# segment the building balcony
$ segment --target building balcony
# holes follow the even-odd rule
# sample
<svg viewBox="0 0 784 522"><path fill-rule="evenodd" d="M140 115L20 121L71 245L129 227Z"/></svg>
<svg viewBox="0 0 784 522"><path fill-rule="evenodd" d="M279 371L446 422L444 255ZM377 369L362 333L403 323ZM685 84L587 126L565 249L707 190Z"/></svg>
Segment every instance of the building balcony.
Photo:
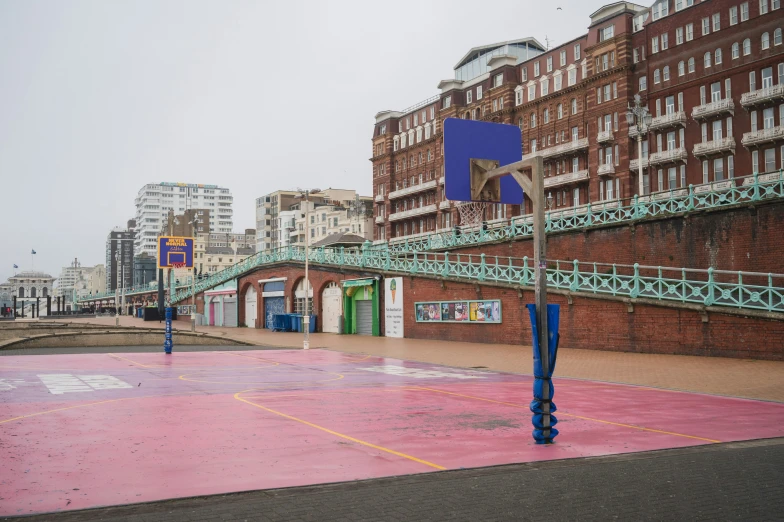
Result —
<svg viewBox="0 0 784 522"><path fill-rule="evenodd" d="M608 130L606 131L602 131L598 133L597 138L597 142L599 143L603 143L613 141L614 138L612 130Z"/></svg>
<svg viewBox="0 0 784 522"><path fill-rule="evenodd" d="M741 104L744 108L748 109L755 106L763 104L777 103L784 100L784 84L777 84L779 85L774 85L750 92L744 93L741 98Z"/></svg>
<svg viewBox="0 0 784 522"><path fill-rule="evenodd" d="M432 204L421 207L393 213L389 214L389 221L396 221L409 218L418 216L437 212L437 204Z"/></svg>
<svg viewBox="0 0 784 522"><path fill-rule="evenodd" d="M544 158L547 159L570 154L583 149L587 149L589 144L588 141L588 137L571 141L552 147L542 150L541 152Z"/></svg>
<svg viewBox="0 0 784 522"><path fill-rule="evenodd" d="M706 156L728 152L734 152L736 144L734 137L724 137L726 138L716 139L694 145L693 154L695 157Z"/></svg>
<svg viewBox="0 0 784 522"><path fill-rule="evenodd" d="M770 143L777 141L784 140L784 126L780 126L744 133L742 140L742 145L745 147L752 147Z"/></svg>
<svg viewBox="0 0 784 522"><path fill-rule="evenodd" d="M383 202L385 197L384 194L377 194L374 199L376 203L377 202Z"/></svg>
<svg viewBox="0 0 784 522"><path fill-rule="evenodd" d="M686 161L688 156L686 149L683 146L672 150L658 152L650 154L649 159L650 166L666 163Z"/></svg>
<svg viewBox="0 0 784 522"><path fill-rule="evenodd" d="M679 111L657 117L654 117L651 122L649 129L652 131L659 130L679 126L685 127L687 119L685 111Z"/></svg>
<svg viewBox="0 0 784 522"><path fill-rule="evenodd" d="M375 217L375 223L378 224L383 224L384 222L384 216L382 215L380 215Z"/></svg>
<svg viewBox="0 0 784 522"><path fill-rule="evenodd" d="M388 196L390 200L407 196L416 193L435 188L437 185L437 180L432 180L417 185L413 185L405 188L390 192Z"/></svg>
<svg viewBox="0 0 784 522"><path fill-rule="evenodd" d="M445 178L446 177L442 176L438 179L438 184L440 185L444 185L445 183Z"/></svg>
<svg viewBox="0 0 784 522"><path fill-rule="evenodd" d="M544 188L550 188L580 182L588 180L589 176L588 170L579 170L581 171L572 172L544 178Z"/></svg>
<svg viewBox="0 0 784 522"><path fill-rule="evenodd" d="M631 159L629 165L629 170L634 172L638 172L640 167L639 163L639 159L635 158L636 159ZM643 162L642 167L644 169L649 167L649 160L646 156L646 158L643 158Z"/></svg>
<svg viewBox="0 0 784 522"><path fill-rule="evenodd" d="M615 173L615 169L613 164L611 163L606 163L604 164L599 166L597 172L598 175L602 176L611 175Z"/></svg>
<svg viewBox="0 0 784 522"><path fill-rule="evenodd" d="M451 208L451 201L449 200L445 200L439 203L439 209L447 209Z"/></svg>
<svg viewBox="0 0 784 522"><path fill-rule="evenodd" d="M725 114L734 115L734 103L733 99L729 98L695 106L692 111L692 118L698 120L720 115Z"/></svg>

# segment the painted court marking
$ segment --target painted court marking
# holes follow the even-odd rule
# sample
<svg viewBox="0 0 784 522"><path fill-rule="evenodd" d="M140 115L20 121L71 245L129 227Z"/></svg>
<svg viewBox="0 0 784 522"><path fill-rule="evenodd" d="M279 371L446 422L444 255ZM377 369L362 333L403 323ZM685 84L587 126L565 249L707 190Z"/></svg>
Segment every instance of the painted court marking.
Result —
<svg viewBox="0 0 784 522"><path fill-rule="evenodd" d="M84 375L62 374L38 374L39 378L53 395L61 395L65 393L86 392L91 392L99 390L122 389L132 388L131 385L115 377L108 375Z"/></svg>
<svg viewBox="0 0 784 522"><path fill-rule="evenodd" d="M447 372L435 370L430 370L392 365L385 365L372 367L358 368L356 370L375 372L404 377L411 377L419 379L436 378L476 379L484 379L486 376L452 372Z"/></svg>

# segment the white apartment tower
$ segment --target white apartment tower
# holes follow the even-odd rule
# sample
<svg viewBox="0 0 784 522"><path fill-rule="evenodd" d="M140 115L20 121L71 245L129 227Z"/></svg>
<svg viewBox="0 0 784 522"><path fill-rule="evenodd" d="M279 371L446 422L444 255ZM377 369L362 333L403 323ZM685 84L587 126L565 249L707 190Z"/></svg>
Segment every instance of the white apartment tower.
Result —
<svg viewBox="0 0 784 522"><path fill-rule="evenodd" d="M191 209L210 209L210 231L217 233L231 233L233 229L233 198L229 189L213 185L160 182L162 183L144 185L139 191L135 199L136 215L136 232L134 248L134 255L146 253L154 257L157 251L157 235L168 232L162 229L166 221L166 215L170 209L177 215Z"/></svg>

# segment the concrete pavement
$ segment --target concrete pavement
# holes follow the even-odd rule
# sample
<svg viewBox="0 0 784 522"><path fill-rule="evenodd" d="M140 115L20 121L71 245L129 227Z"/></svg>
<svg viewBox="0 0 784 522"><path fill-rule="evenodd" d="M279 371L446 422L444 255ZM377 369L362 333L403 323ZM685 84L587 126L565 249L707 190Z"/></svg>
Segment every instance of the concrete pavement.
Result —
<svg viewBox="0 0 784 522"><path fill-rule="evenodd" d="M729 396L784 402L784 362L673 355L631 353L594 350L578 350L560 347L555 378L573 378L630 384ZM361 353L464 368L485 368L498 371L532 374L531 349L527 339L520 345L486 344L316 333L310 336L311 346L351 353ZM297 348L302 346L302 334L275 332L259 329L198 326L197 331L269 347ZM163 323L146 322L130 317L121 317L121 326L129 326L163 328ZM112 326L116 319L109 317L90 319L72 319L73 323L88 323ZM175 328L190 331L189 322L175 322Z"/></svg>

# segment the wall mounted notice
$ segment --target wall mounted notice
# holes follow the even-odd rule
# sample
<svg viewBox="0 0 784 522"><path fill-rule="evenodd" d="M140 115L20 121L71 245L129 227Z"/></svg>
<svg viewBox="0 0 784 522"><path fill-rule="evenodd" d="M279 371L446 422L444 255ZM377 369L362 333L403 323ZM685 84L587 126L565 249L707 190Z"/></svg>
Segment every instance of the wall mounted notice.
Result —
<svg viewBox="0 0 784 522"><path fill-rule="evenodd" d="M385 336L402 338L404 337L403 308L403 277L397 277L393 278L384 278L385 300Z"/></svg>
<svg viewBox="0 0 784 522"><path fill-rule="evenodd" d="M428 302L419 302L415 303L416 322L450 322L483 323L501 323L501 300L474 300L472 301Z"/></svg>

